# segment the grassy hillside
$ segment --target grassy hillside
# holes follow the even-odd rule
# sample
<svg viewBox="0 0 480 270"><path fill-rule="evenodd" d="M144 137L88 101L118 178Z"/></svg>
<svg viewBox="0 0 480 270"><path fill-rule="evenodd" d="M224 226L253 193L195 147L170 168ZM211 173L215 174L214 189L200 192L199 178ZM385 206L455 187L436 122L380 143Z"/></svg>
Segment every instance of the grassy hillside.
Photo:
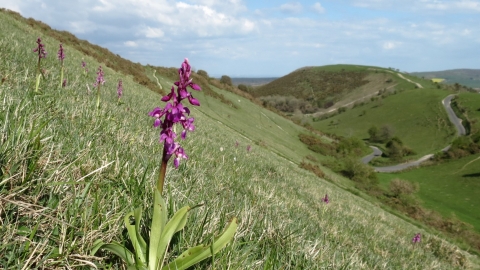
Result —
<svg viewBox="0 0 480 270"><path fill-rule="evenodd" d="M446 79L442 83L453 84L457 83L459 84L474 88L480 88L480 69L455 69L453 70L438 71L422 72L415 72L409 73L415 76L422 77L428 79L439 78Z"/></svg>
<svg viewBox="0 0 480 270"><path fill-rule="evenodd" d="M431 166L427 166L414 170L392 174L379 174L382 185L386 188L392 179L399 178L418 183L421 186L418 195L425 207L436 211L447 217L455 217L473 226L477 232L480 232L480 214L478 210L480 203L480 171L479 166L480 162L473 163L469 166L463 167L468 163L480 156L478 154L460 159Z"/></svg>
<svg viewBox="0 0 480 270"><path fill-rule="evenodd" d="M152 128L152 118L147 115L154 107L162 105L159 95L135 81L135 77L126 75L104 66L106 84L102 88L100 109L96 109L92 84L95 80L94 69L103 64L68 45L64 45L67 87L59 87L59 62L54 56L60 42L1 12L0 23L4 30L0 34L0 143L0 268L91 268L97 266L122 268L116 258L107 252L91 255L90 250L95 239L124 242L123 216L135 207L144 206L147 216L151 216L152 187L158 172L161 147L158 143L158 130ZM377 268L400 269L452 269L478 266L478 260L429 230L410 223L299 168L293 161L304 156L307 150L287 137L303 130L282 118L261 109L248 101L212 86L212 90L237 103L238 109L201 93L197 95L202 105L192 110L197 128L182 145L190 158L177 169L168 168L166 194L169 214L185 205L206 204L191 211L187 227L177 236L167 255L168 260L187 247L210 241L234 215L239 219L239 226L234 240L212 260L207 260L192 269L373 269ZM34 94L36 57L32 50L39 35L45 43L49 56L41 61L47 75L40 82L41 95ZM116 82L123 79L124 91L123 104L117 104ZM412 245L411 238L418 232L422 232L422 242ZM159 75L160 83L169 87L173 81ZM83 58L91 71L85 75L80 64ZM331 200L327 205L321 200L327 192ZM245 150L247 145L252 145L252 151Z"/></svg>
<svg viewBox="0 0 480 270"><path fill-rule="evenodd" d="M323 120L312 122L313 127L323 131L349 137L352 136L364 139L369 139L368 129L374 125L378 127L386 125L390 127L394 136L398 136L404 143L413 149L417 153L410 158L419 157L431 153L435 153L449 144L455 135L455 131L448 119L441 102L449 93L445 90L433 89L414 89L408 90L369 102L351 109L346 110L345 112Z"/></svg>
<svg viewBox="0 0 480 270"><path fill-rule="evenodd" d="M291 113L298 110L305 114L330 112L343 106L353 105L354 103L366 100L379 93L392 92L396 92L411 88L415 86L404 79L399 78L393 70L375 67L352 65L329 65L331 66L309 67L301 68L287 75L255 89L251 93L262 100L265 105L273 107L284 112Z"/></svg>

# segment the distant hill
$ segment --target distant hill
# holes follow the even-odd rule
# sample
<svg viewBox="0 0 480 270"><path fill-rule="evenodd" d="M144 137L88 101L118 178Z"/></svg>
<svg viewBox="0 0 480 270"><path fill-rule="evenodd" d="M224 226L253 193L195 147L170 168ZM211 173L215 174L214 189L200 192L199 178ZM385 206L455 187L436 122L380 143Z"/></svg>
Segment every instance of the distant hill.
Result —
<svg viewBox="0 0 480 270"><path fill-rule="evenodd" d="M462 85L474 88L480 88L480 69L455 69L451 70L437 71L419 72L415 72L409 73L412 75L425 78L426 79L441 78L446 80L442 83L453 84L458 83Z"/></svg>
<svg viewBox="0 0 480 270"><path fill-rule="evenodd" d="M235 85L243 84L249 86L258 86L266 84L277 79L278 79L278 77L274 77L256 78L249 78L243 77L241 78L230 78L232 79L232 83Z"/></svg>
<svg viewBox="0 0 480 270"><path fill-rule="evenodd" d="M263 101L264 105L270 106L287 113L292 113L299 110L305 114L315 113L326 109L331 110L340 106L344 106L367 97L370 97L384 91L397 91L404 86L404 79L400 84L398 81L398 76L395 71L378 67L351 65L327 65L329 66L306 67L296 70L284 76L259 87L254 90L251 94ZM415 87L411 83L408 87Z"/></svg>

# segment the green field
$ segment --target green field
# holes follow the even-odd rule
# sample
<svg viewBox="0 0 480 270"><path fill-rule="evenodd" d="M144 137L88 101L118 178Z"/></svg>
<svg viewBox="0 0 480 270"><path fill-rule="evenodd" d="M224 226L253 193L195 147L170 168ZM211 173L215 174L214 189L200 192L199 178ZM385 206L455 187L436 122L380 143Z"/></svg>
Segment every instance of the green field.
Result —
<svg viewBox="0 0 480 270"><path fill-rule="evenodd" d="M125 269L119 260L109 252L89 254L95 240L124 242L126 233L123 221L124 215L138 206L146 209L144 216L151 217L152 191L158 173L162 147L159 143L159 130L152 127L153 119L147 115L154 107L163 105L158 94L135 82L133 77L116 72L101 62L64 44L67 87L59 87L59 62L54 56L60 42L0 12L0 78L0 255L0 268L90 269L97 268ZM298 133L307 131L282 118L224 90L213 89L238 105L236 109L201 93L194 93L201 103L200 107L192 108L191 116L195 117L196 130L181 143L190 159L181 163L178 170L168 165L165 195L170 215L184 205L204 205L192 210L185 229L177 234L165 258L170 261L188 247L209 242L222 231L228 221L237 216L240 224L234 239L222 252L190 269L459 269L463 266L479 268L478 258L460 249L439 233L409 222L385 211L377 205L352 194L298 167L297 163L307 154L313 155L297 138ZM50 55L41 61L46 74L40 83L41 94L34 94L37 57L32 51L37 37L41 37ZM95 71L100 64L104 68L106 84L101 88L101 103L98 110L95 105ZM124 94L121 105L117 103L116 88L118 79L123 79ZM411 238L417 232L422 232L422 243L411 245ZM160 76L161 83L167 90L173 81ZM90 70L85 76L80 64L83 58ZM326 193L332 200L327 205L321 200ZM251 151L246 150L247 145L253 146Z"/></svg>
<svg viewBox="0 0 480 270"><path fill-rule="evenodd" d="M437 165L422 167L417 169L399 173L389 174L378 174L382 184L386 189L389 182L393 179L398 178L419 183L420 190L417 194L426 208L437 211L447 217L455 216L463 221L473 225L476 231L480 233L480 213L478 210L480 206L480 161L475 162L465 167L465 164L479 157L480 155L475 155L457 160L451 161Z"/></svg>
<svg viewBox="0 0 480 270"><path fill-rule="evenodd" d="M480 94L476 93L459 93L456 99L459 103L462 108L465 109L465 115L467 119L470 119L471 127L471 133L480 134Z"/></svg>
<svg viewBox="0 0 480 270"><path fill-rule="evenodd" d="M320 121L312 122L312 126L319 130L348 137L352 136L367 140L369 136L367 131L373 125L380 127L384 125L390 126L393 130L393 134L401 139L405 145L410 147L416 152L416 156L411 156L412 159L428 154L436 152L448 145L455 136L454 130L441 103L442 99L448 96L449 92L443 90L431 89L410 89L354 108L349 109L345 112Z"/></svg>

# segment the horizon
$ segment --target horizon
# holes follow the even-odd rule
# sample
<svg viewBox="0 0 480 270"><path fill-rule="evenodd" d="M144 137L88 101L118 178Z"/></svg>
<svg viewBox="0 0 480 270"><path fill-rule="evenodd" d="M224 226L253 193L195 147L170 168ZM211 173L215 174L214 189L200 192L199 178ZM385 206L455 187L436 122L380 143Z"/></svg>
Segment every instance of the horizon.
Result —
<svg viewBox="0 0 480 270"><path fill-rule="evenodd" d="M158 66L175 67L180 59L189 58L193 68L205 70L213 77L227 75L233 78L250 78L281 77L301 67L346 64L391 67L408 73L457 69L480 69L480 56L477 49L480 44L480 29L474 26L480 24L480 0L443 1L431 0L418 1L336 0L313 1L307 0L297 1L187 0L183 2L170 0L136 2L127 0L79 1L59 2L48 0L30 0L19 2L15 0L0 0L0 7L18 12L24 17L39 20L58 30L70 32L80 38L103 47L131 61Z"/></svg>

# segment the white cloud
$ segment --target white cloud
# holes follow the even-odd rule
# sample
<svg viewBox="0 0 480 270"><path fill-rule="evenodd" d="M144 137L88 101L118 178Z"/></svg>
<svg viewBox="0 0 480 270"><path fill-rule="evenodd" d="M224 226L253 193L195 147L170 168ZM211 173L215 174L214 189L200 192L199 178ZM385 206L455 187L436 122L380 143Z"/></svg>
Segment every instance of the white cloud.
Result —
<svg viewBox="0 0 480 270"><path fill-rule="evenodd" d="M2 0L0 3L1 7L21 13L21 9L19 5L19 1L17 0Z"/></svg>
<svg viewBox="0 0 480 270"><path fill-rule="evenodd" d="M262 5L243 0L74 0L66 1L44 0L0 0L0 7L13 7L25 17L31 17L44 22L56 29L71 31L80 38L105 47L133 61L163 66L177 66L184 57L189 57L194 65L212 74L269 75L283 75L301 66L343 63L353 63L386 66L395 66L404 70L420 70L436 59L442 58L444 66L450 63L464 65L458 61L464 55L476 55L480 44L480 28L473 26L480 24L478 13L480 1L466 0L380 0L308 1L300 0L262 1ZM464 56L471 66L464 67L479 68L477 58ZM313 16L312 12L325 13L325 8L321 3L327 6L329 16ZM415 59L428 59L429 61L415 61ZM373 13L362 9L374 9Z"/></svg>
<svg viewBox="0 0 480 270"><path fill-rule="evenodd" d="M427 10L437 11L442 12L480 12L480 1L476 0L352 0L353 5L364 8L379 9L407 10L417 12L421 12Z"/></svg>
<svg viewBox="0 0 480 270"><path fill-rule="evenodd" d="M111 3L107 0L99 0L100 3L94 6L93 9L95 11L103 12L107 12L113 10L115 8L114 3Z"/></svg>
<svg viewBox="0 0 480 270"><path fill-rule="evenodd" d="M147 26L143 31L143 32L147 38L159 38L164 36L164 32L159 28L154 28Z"/></svg>
<svg viewBox="0 0 480 270"><path fill-rule="evenodd" d="M90 21L84 20L80 21L73 21L68 24L68 30L74 33L79 34L84 34L90 32L91 32L97 29L97 27L95 23Z"/></svg>
<svg viewBox="0 0 480 270"><path fill-rule="evenodd" d="M389 50L393 49L397 47L397 43L392 41L387 41L383 43L383 49L388 50Z"/></svg>
<svg viewBox="0 0 480 270"><path fill-rule="evenodd" d="M137 47L138 45L138 43L134 41L127 41L123 43L126 47Z"/></svg>
<svg viewBox="0 0 480 270"><path fill-rule="evenodd" d="M312 7L314 8L312 9L318 13L323 13L325 12L325 8L320 4L322 3L316 2Z"/></svg>
<svg viewBox="0 0 480 270"><path fill-rule="evenodd" d="M302 12L303 8L302 4L298 2L294 2L290 3L287 3L283 4L280 6L280 10L284 12L294 14L298 14Z"/></svg>

